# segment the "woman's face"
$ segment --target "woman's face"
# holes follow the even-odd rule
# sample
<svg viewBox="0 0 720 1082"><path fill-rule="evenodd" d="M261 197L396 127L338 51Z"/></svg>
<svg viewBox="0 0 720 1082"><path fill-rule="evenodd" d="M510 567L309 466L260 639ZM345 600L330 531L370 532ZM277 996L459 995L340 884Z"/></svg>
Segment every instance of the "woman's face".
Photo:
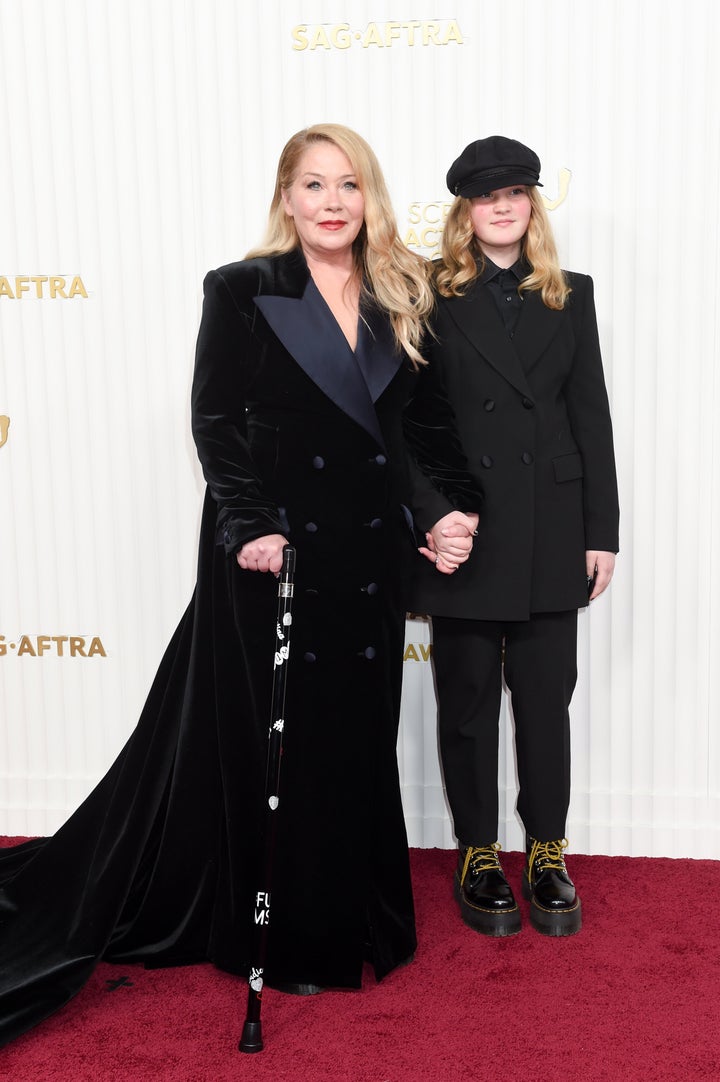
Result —
<svg viewBox="0 0 720 1082"><path fill-rule="evenodd" d="M357 179L347 156L333 143L323 141L310 145L300 158L297 175L289 188L281 192L286 213L293 218L305 256L325 261L352 258L352 245L362 226L364 218L364 197L358 186Z"/></svg>
<svg viewBox="0 0 720 1082"><path fill-rule="evenodd" d="M526 185L518 185L489 192L471 199L470 218L475 235L484 254L499 266L509 267L519 258L522 240L528 228L532 206Z"/></svg>

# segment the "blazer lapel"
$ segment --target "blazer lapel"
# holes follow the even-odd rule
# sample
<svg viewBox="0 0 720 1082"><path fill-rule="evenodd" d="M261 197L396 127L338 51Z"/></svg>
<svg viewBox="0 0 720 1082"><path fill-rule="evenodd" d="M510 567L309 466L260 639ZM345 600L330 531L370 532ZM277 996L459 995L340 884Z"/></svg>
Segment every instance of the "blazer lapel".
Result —
<svg viewBox="0 0 720 1082"><path fill-rule="evenodd" d="M533 291L524 293L524 300L512 343L519 357L524 371L529 372L538 358L544 354L561 326L565 315L564 311L549 309L543 302L540 293Z"/></svg>
<svg viewBox="0 0 720 1082"><path fill-rule="evenodd" d="M342 410L373 436L380 446L385 446L368 384L349 345L327 305L306 270L307 277L301 295L297 295L294 283L283 283L288 289L292 286L295 295L262 294L252 298L278 339L316 386ZM369 348L370 367L378 375L383 366L376 363L375 351L371 344Z"/></svg>
<svg viewBox="0 0 720 1082"><path fill-rule="evenodd" d="M376 308L372 308L366 312L361 312L357 345L355 355L356 361L363 375L373 403L377 401L396 374L402 363L402 357L396 347L390 321L386 314Z"/></svg>
<svg viewBox="0 0 720 1082"><path fill-rule="evenodd" d="M474 348L504 378L526 396L533 399L514 341L510 339L491 295L479 280L463 295L453 299L452 303L447 305L447 312ZM523 323L524 311L519 320Z"/></svg>

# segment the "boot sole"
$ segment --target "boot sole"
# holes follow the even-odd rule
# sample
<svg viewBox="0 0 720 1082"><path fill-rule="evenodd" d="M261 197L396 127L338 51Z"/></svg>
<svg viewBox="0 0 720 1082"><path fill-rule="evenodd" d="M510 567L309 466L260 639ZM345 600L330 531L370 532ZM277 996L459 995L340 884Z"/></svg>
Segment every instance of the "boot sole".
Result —
<svg viewBox="0 0 720 1082"><path fill-rule="evenodd" d="M527 879L523 875L522 888L523 898L530 900L530 922L534 929L541 934L553 937L567 937L578 933L582 927L582 913L580 899L576 898L576 904L572 908L561 910L548 910L540 906L535 899Z"/></svg>
<svg viewBox="0 0 720 1082"><path fill-rule="evenodd" d="M457 878L454 878L454 896L459 905L463 922L475 931L491 937L504 937L518 934L521 930L521 919L519 907L516 905L514 909L498 912L477 908L467 902L463 895Z"/></svg>

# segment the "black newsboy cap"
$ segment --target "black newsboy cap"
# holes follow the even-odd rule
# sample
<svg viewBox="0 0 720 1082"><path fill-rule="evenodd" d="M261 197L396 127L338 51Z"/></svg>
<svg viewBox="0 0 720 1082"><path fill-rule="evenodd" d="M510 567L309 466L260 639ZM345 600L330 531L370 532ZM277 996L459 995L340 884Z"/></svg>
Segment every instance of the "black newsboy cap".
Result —
<svg viewBox="0 0 720 1082"><path fill-rule="evenodd" d="M493 190L519 184L542 186L539 181L540 159L534 151L518 141L496 135L470 143L453 163L447 174L447 185L453 195L472 198Z"/></svg>

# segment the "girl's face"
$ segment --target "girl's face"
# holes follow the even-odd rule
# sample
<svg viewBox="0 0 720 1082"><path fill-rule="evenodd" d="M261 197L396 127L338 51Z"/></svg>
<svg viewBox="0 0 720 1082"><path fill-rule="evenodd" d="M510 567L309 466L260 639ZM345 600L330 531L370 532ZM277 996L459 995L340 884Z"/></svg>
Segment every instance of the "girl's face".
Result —
<svg viewBox="0 0 720 1082"><path fill-rule="evenodd" d="M300 159L297 174L291 186L281 192L286 213L293 218L305 256L325 260L351 257L352 245L362 226L364 218L364 199L349 159L337 146L329 142L323 141L310 145Z"/></svg>
<svg viewBox="0 0 720 1082"><path fill-rule="evenodd" d="M470 200L471 205L470 216L474 233L484 254L498 266L509 267L519 258L522 240L528 228L532 206L526 185L516 185L485 193Z"/></svg>

